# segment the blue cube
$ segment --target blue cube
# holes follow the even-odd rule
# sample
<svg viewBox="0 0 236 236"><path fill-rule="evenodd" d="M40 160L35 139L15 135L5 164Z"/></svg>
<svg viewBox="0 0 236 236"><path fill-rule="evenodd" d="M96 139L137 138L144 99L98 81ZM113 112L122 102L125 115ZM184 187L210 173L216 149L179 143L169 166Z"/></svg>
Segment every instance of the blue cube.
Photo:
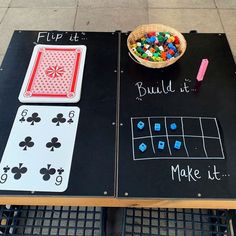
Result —
<svg viewBox="0 0 236 236"><path fill-rule="evenodd" d="M176 140L174 145L174 149L180 150L182 143L181 141Z"/></svg>
<svg viewBox="0 0 236 236"><path fill-rule="evenodd" d="M143 129L145 125L144 122L140 121L137 123L137 128L141 130Z"/></svg>
<svg viewBox="0 0 236 236"><path fill-rule="evenodd" d="M172 43L168 43L168 48L172 49L174 46Z"/></svg>
<svg viewBox="0 0 236 236"><path fill-rule="evenodd" d="M158 149L160 150L164 150L165 144L165 142L163 141L159 141L158 144Z"/></svg>
<svg viewBox="0 0 236 236"><path fill-rule="evenodd" d="M160 123L155 123L154 126L154 130L156 131L160 131L161 130L161 126Z"/></svg>
<svg viewBox="0 0 236 236"><path fill-rule="evenodd" d="M175 46L174 45L171 49L175 52L177 52L177 50Z"/></svg>
<svg viewBox="0 0 236 236"><path fill-rule="evenodd" d="M176 131L177 127L176 123L171 123L170 128L173 132L175 129Z"/></svg>
<svg viewBox="0 0 236 236"><path fill-rule="evenodd" d="M167 54L166 56L168 60L169 59L172 58L172 55L168 53Z"/></svg>
<svg viewBox="0 0 236 236"><path fill-rule="evenodd" d="M174 56L174 57L178 57L180 55L177 51Z"/></svg>
<svg viewBox="0 0 236 236"><path fill-rule="evenodd" d="M142 152L145 152L147 148L147 145L145 143L141 143L139 146L139 150Z"/></svg>
<svg viewBox="0 0 236 236"><path fill-rule="evenodd" d="M157 37L153 36L151 37L150 38L150 42L153 43L156 41Z"/></svg>

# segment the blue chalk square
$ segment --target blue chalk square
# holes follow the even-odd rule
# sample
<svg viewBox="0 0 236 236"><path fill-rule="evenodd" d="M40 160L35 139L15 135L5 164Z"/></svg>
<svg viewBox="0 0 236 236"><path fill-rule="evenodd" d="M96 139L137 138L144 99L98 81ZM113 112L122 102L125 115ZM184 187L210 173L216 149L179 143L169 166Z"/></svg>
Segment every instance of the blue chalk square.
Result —
<svg viewBox="0 0 236 236"><path fill-rule="evenodd" d="M139 150L142 152L145 152L147 149L147 145L145 143L141 143L139 146Z"/></svg>
<svg viewBox="0 0 236 236"><path fill-rule="evenodd" d="M175 149L179 150L181 148L182 142L177 140L176 140L174 145L174 149Z"/></svg>
<svg viewBox="0 0 236 236"><path fill-rule="evenodd" d="M170 129L173 131L177 129L177 127L176 123L171 123L170 125Z"/></svg>
<svg viewBox="0 0 236 236"><path fill-rule="evenodd" d="M161 124L159 123L155 123L154 126L154 130L156 131L160 131L161 129Z"/></svg>
<svg viewBox="0 0 236 236"><path fill-rule="evenodd" d="M158 144L158 149L163 150L164 150L165 144L165 142L163 141L159 141Z"/></svg>
<svg viewBox="0 0 236 236"><path fill-rule="evenodd" d="M137 128L141 130L145 127L145 126L144 122L140 121L137 123Z"/></svg>

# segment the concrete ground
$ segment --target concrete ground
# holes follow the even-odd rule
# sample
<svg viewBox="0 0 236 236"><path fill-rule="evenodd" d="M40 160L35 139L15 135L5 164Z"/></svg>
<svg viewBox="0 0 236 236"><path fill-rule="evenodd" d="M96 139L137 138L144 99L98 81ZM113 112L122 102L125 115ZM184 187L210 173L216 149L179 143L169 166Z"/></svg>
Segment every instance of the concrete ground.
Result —
<svg viewBox="0 0 236 236"><path fill-rule="evenodd" d="M173 27L182 32L188 32L193 29L199 32L225 32L229 41L232 52L236 62L236 0L147 0L0 0L0 65L4 56L11 37L14 30L46 30L101 31L113 31L118 30L126 31L131 30L138 25L146 23L162 23Z"/></svg>

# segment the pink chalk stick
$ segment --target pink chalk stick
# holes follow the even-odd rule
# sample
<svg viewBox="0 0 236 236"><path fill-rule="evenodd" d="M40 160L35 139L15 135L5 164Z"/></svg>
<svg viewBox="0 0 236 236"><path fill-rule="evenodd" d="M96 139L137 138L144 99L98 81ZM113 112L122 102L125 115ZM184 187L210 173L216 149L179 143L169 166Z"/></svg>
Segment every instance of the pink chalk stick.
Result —
<svg viewBox="0 0 236 236"><path fill-rule="evenodd" d="M195 78L199 81L202 81L204 77L206 70L208 66L209 61L207 60L209 59L203 59L200 66L197 76L197 78Z"/></svg>

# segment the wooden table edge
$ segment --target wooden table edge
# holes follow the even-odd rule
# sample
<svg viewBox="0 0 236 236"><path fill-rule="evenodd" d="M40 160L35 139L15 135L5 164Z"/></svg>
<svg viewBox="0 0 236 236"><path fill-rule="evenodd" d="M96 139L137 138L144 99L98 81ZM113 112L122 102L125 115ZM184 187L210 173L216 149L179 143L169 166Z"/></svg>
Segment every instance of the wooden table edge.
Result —
<svg viewBox="0 0 236 236"><path fill-rule="evenodd" d="M168 208L189 208L222 209L236 209L236 200L214 199L166 199L148 199L128 198L130 199L107 197L63 197L47 196L29 196L31 197L23 196L0 196L0 204L5 205L35 205L68 206L86 206L109 207L133 207Z"/></svg>

